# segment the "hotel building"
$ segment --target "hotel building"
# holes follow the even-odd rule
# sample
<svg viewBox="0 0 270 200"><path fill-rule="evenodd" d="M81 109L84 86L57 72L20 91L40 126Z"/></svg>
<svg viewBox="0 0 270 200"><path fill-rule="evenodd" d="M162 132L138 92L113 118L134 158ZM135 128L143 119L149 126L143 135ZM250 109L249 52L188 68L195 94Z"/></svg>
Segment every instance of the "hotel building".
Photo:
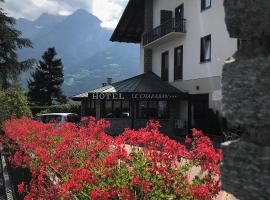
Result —
<svg viewBox="0 0 270 200"><path fill-rule="evenodd" d="M130 0L110 40L114 42L139 43L140 47L140 63L141 75L115 83L109 79L107 84L100 88L72 97L73 100L82 101L82 115L93 115L99 118L108 118L112 124L112 132L121 132L125 127L136 128L143 127L148 119L159 119L163 128L163 132L168 133L178 132L194 127L205 130L215 122L213 117L221 108L221 78L224 61L232 55L238 48L238 40L230 38L225 25L225 14L222 0Z"/></svg>

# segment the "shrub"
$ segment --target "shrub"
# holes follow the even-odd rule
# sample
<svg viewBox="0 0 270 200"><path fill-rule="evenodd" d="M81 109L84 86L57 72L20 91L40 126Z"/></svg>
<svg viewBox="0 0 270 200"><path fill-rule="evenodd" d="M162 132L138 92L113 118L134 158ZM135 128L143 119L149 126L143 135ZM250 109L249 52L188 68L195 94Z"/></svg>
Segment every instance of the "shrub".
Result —
<svg viewBox="0 0 270 200"><path fill-rule="evenodd" d="M109 123L103 120L96 122L92 117L89 121L88 126L79 128L75 124L63 123L56 130L51 124L45 124L28 119L23 118L5 121L3 130L6 132L7 136L16 142L18 146L13 144L9 145L13 153L9 159L14 167L25 166L31 168L32 178L29 185L23 182L18 185L18 191L25 196L25 199L71 199L75 196L79 199L89 199L93 200L104 199L177 199L189 200L194 199L208 200L213 198L220 192L219 179L220 174L218 165L221 159L221 152L215 150L209 138L205 137L200 131L193 129L193 138L185 138L189 148L168 138L159 132L159 122L150 121L146 127L137 131L126 129L122 135L114 138L104 133L104 129L109 127ZM199 171L196 176L190 175L195 166Z"/></svg>
<svg viewBox="0 0 270 200"><path fill-rule="evenodd" d="M31 110L29 109L28 102L26 97L20 90L12 88L13 89L9 89L0 91L0 125L6 120L11 118L12 117L23 117L21 116L31 117Z"/></svg>
<svg viewBox="0 0 270 200"><path fill-rule="evenodd" d="M49 108L49 106L31 106L30 108L32 112L32 113L34 116L39 113L40 113Z"/></svg>

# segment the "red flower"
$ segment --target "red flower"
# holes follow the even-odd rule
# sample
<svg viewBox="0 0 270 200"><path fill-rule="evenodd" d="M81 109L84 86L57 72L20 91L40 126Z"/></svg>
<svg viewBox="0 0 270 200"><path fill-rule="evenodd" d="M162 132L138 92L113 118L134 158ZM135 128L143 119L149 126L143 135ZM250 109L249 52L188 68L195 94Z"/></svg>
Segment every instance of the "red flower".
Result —
<svg viewBox="0 0 270 200"><path fill-rule="evenodd" d="M25 183L23 182L17 186L18 190L19 195L20 194L23 194L25 190Z"/></svg>
<svg viewBox="0 0 270 200"><path fill-rule="evenodd" d="M7 120L3 125L3 129L8 137L15 142L7 144L13 153L10 157L11 163L16 166L27 166L31 170L32 178L28 187L23 183L17 186L19 193L28 192L26 199L70 199L75 194L79 198L102 199L127 199L131 200L140 198L151 199L156 190L163 191L162 195L173 195L184 198L187 194L190 198L203 200L213 199L220 190L219 179L220 174L219 166L222 156L222 152L215 149L210 139L203 135L201 131L193 129L193 138L185 137L189 148L165 136L159 132L160 124L155 121L150 121L145 128L138 130L125 129L122 135L114 138L106 134L104 130L109 127L109 122L102 120L96 122L94 118L89 118L87 124L79 128L69 123L63 123L56 129L48 125L28 119L27 118ZM196 180L190 180L190 172L193 166L198 166L201 170ZM84 191L89 191L87 195Z"/></svg>
<svg viewBox="0 0 270 200"><path fill-rule="evenodd" d="M108 192L106 191L99 190L101 189L97 187L95 188L90 192L90 196L91 200L105 200L109 199L110 196Z"/></svg>
<svg viewBox="0 0 270 200"><path fill-rule="evenodd" d="M186 136L185 143L186 143L188 144L192 142L191 138L188 136Z"/></svg>
<svg viewBox="0 0 270 200"><path fill-rule="evenodd" d="M198 130L194 128L193 130L192 128L192 133L193 137L196 137L203 136L202 131L198 131Z"/></svg>

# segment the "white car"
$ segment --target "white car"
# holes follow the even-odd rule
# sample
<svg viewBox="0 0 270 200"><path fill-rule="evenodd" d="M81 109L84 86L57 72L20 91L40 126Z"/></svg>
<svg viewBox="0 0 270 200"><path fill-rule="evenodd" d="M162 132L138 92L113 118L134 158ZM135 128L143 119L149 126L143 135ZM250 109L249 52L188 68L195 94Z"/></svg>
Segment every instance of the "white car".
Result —
<svg viewBox="0 0 270 200"><path fill-rule="evenodd" d="M79 123L80 121L80 116L76 114L72 113L49 113L45 114L38 114L35 118L35 119L44 123L57 123L64 122Z"/></svg>

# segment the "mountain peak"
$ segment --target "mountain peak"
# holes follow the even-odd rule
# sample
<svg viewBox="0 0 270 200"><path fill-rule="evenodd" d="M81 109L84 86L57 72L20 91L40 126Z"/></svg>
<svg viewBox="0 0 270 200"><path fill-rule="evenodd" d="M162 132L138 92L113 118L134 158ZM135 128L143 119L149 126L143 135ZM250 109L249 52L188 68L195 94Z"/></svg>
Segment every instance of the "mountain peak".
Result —
<svg viewBox="0 0 270 200"><path fill-rule="evenodd" d="M41 21L48 18L52 17L54 15L51 15L47 12L45 12L41 14L36 20L37 21Z"/></svg>
<svg viewBox="0 0 270 200"><path fill-rule="evenodd" d="M78 13L87 14L91 14L89 12L81 8L77 9L74 13Z"/></svg>
<svg viewBox="0 0 270 200"><path fill-rule="evenodd" d="M35 20L35 24L37 25L46 26L53 23L53 24L61 22L64 18L65 20L65 16L55 15L49 14L48 12L44 12L46 13L41 14L39 18Z"/></svg>
<svg viewBox="0 0 270 200"><path fill-rule="evenodd" d="M83 9L79 9L75 11L70 17L81 18L88 19L86 18L90 19L91 17L91 21L95 22L99 24L101 23L101 20L92 14L87 11Z"/></svg>

